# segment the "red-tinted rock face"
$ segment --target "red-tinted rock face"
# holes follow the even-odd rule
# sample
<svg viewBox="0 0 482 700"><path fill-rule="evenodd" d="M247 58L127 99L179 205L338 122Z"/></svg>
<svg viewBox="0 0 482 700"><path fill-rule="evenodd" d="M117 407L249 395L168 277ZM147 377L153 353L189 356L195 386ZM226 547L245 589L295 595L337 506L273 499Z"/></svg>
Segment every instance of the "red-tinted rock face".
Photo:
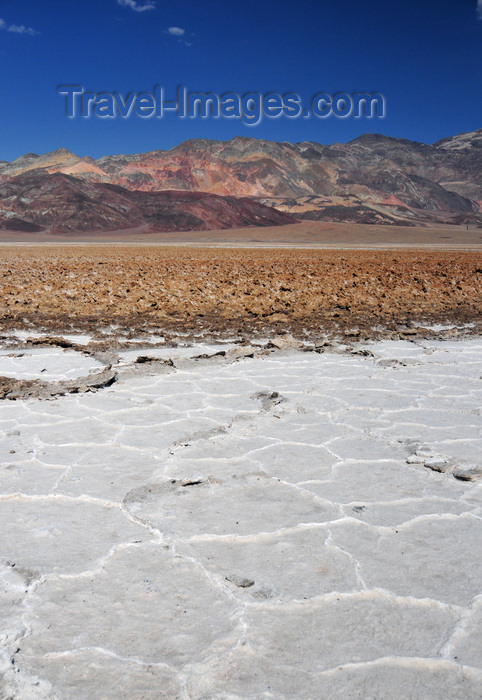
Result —
<svg viewBox="0 0 482 700"><path fill-rule="evenodd" d="M23 175L12 178L0 184L0 228L33 232L41 230L60 231L93 231L121 229L146 225L148 230L161 231L221 229L248 226L280 225L295 222L294 218L250 199L217 196L210 193L178 191L150 192L130 191L119 186L86 181L58 173L51 175Z"/></svg>
<svg viewBox="0 0 482 700"><path fill-rule="evenodd" d="M327 146L312 142L289 144L239 137L227 142L200 139L190 140L168 151L158 150L143 154L108 156L99 159L79 158L65 149L43 155L29 154L10 163L0 162L0 182L22 175L63 173L88 183L112 184L136 192L158 192L166 190L200 191L225 196L251 197L301 218L389 223L422 223L466 221L477 224L482 223L480 204L482 197L482 129L430 145L378 135L366 134L346 144ZM128 218L124 225L130 225L130 213L100 211L101 218L108 225L110 218Z"/></svg>

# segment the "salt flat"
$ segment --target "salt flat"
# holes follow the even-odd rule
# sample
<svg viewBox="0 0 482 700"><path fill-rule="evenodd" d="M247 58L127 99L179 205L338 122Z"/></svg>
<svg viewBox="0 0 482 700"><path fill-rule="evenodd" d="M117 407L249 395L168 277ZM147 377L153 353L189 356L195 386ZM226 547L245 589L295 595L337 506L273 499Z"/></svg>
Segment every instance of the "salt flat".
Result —
<svg viewBox="0 0 482 700"><path fill-rule="evenodd" d="M380 341L349 348L333 345L316 351L237 347L230 345L120 352L113 365L118 381L96 391L85 390L81 375L100 371L102 360L72 349L42 348L7 349L0 354L0 374L46 382L78 378L80 391L45 400L30 398L0 401L0 515L2 528L0 626L0 697L15 700L301 699L464 700L482 698L482 354L482 338L459 340ZM152 356L138 364L136 354Z"/></svg>

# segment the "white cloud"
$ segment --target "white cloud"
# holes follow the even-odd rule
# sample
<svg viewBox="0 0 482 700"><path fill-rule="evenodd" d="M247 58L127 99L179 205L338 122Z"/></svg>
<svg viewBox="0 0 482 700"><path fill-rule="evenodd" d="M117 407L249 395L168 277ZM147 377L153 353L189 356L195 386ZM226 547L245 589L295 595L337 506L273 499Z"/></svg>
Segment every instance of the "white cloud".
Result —
<svg viewBox="0 0 482 700"><path fill-rule="evenodd" d="M482 0L478 0L477 7L477 15L480 20L482 20Z"/></svg>
<svg viewBox="0 0 482 700"><path fill-rule="evenodd" d="M166 30L170 35L179 37L180 36L184 36L185 32L185 29L178 27L170 27Z"/></svg>
<svg viewBox="0 0 482 700"><path fill-rule="evenodd" d="M117 2L120 6L127 7L137 12L142 12L155 9L155 4L156 6L155 0L147 0L143 4L139 4L138 0L117 0Z"/></svg>
<svg viewBox="0 0 482 700"><path fill-rule="evenodd" d="M11 25L7 26L4 20L0 18L0 29L5 29L6 31L18 34L26 34L32 36L38 35L40 33L31 28L27 27L23 25Z"/></svg>
<svg viewBox="0 0 482 700"><path fill-rule="evenodd" d="M10 25L7 31L19 34L26 34L32 36L38 35L40 33L31 28L26 27L23 25Z"/></svg>
<svg viewBox="0 0 482 700"><path fill-rule="evenodd" d="M185 39L186 34L186 30L184 28L172 26L164 30L164 34L167 34L175 38L178 43L189 47L193 45Z"/></svg>

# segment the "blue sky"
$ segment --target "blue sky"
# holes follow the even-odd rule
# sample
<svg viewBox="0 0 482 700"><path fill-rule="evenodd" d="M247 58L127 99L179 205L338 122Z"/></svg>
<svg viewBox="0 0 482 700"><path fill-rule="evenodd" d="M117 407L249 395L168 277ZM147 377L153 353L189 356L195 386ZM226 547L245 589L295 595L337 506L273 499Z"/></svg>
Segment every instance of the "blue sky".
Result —
<svg viewBox="0 0 482 700"><path fill-rule="evenodd" d="M482 0L284 0L47 0L0 0L0 159L11 160L27 151L41 153L65 146L79 155L130 153L170 148L189 138L227 139L240 135L283 141L345 142L369 131L427 142L482 127L482 95L479 84L482 73ZM307 104L315 93L379 92L385 96L387 111L385 119L266 118L257 126L246 126L236 119L180 119L171 113L162 119L143 119L134 115L126 119L66 118L64 99L56 90L61 84L78 84L93 92L121 93L149 91L157 84L174 96L177 84L196 92L297 92Z"/></svg>

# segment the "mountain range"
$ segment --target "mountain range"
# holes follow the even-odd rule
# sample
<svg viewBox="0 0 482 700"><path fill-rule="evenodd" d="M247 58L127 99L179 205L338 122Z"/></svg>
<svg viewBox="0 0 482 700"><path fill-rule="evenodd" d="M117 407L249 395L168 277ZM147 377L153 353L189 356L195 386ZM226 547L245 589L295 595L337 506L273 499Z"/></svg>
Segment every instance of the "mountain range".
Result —
<svg viewBox="0 0 482 700"><path fill-rule="evenodd" d="M482 129L441 140L432 145L375 134L365 134L345 144L323 145L315 142L281 143L239 136L229 141L197 139L187 141L168 151L160 150L140 154L105 156L101 158L79 157L64 148L41 156L31 152L11 162L0 161L0 228L27 231L93 231L131 228L141 225L152 231L189 230L262 225L281 225L299 219L404 225L464 224L482 227L482 133Z"/></svg>

